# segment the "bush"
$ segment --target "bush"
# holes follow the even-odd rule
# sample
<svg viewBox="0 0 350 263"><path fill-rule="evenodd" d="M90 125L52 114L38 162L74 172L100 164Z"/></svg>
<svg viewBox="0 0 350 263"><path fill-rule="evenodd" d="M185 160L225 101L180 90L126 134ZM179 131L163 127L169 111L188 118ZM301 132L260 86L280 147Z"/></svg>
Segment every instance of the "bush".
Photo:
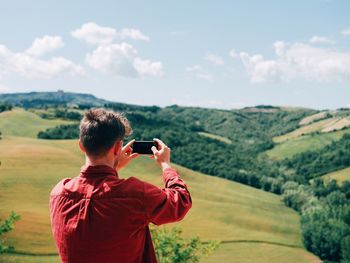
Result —
<svg viewBox="0 0 350 263"><path fill-rule="evenodd" d="M345 237L344 237L341 242L341 249L343 262L350 262L350 235L349 235Z"/></svg>
<svg viewBox="0 0 350 263"><path fill-rule="evenodd" d="M4 111L10 110L8 111L12 110L12 105L11 105L7 103L0 103L0 113Z"/></svg>
<svg viewBox="0 0 350 263"><path fill-rule="evenodd" d="M72 124L70 125L60 125L53 128L46 129L45 131L40 131L37 135L38 138L43 139L75 139L79 138L79 129L78 124Z"/></svg>
<svg viewBox="0 0 350 263"><path fill-rule="evenodd" d="M207 256L213 252L218 246L220 242L214 241L210 241L204 244L200 241L199 237L193 237L186 239L181 237L182 231L180 228L176 227L168 231L166 228L152 228L151 230L153 243L155 248L157 258L160 263L178 263L195 262L199 262L200 258L204 256Z"/></svg>
<svg viewBox="0 0 350 263"><path fill-rule="evenodd" d="M14 250L14 247L5 245L2 236L6 233L10 231L14 228L13 226L14 222L20 219L20 216L16 214L16 213L12 211L10 215L7 219L6 218L2 224L1 219L0 220L0 254Z"/></svg>

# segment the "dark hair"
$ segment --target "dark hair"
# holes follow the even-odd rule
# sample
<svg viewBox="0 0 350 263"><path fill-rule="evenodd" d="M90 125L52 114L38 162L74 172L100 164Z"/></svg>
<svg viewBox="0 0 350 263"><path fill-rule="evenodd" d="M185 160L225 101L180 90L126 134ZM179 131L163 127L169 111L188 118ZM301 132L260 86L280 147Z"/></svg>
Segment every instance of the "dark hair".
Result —
<svg viewBox="0 0 350 263"><path fill-rule="evenodd" d="M93 108L86 112L83 118L80 123L80 133L79 137L88 155L96 156L100 156L106 153L114 144L117 140L121 140L128 136L132 135L132 129L126 117L122 113L118 112L108 111L102 108Z"/></svg>

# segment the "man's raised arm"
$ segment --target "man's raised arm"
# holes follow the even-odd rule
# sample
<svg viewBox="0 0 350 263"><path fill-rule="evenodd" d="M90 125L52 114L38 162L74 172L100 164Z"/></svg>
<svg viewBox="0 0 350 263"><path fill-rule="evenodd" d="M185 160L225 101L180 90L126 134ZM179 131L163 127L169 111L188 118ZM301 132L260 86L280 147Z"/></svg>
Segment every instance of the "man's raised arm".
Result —
<svg viewBox="0 0 350 263"><path fill-rule="evenodd" d="M151 147L154 154L153 159L154 157L163 171L164 188L160 188L148 183L144 183L144 201L148 221L158 225L177 221L181 220L192 206L192 199L185 183L175 169L170 166L170 148L165 145L161 140L153 139L158 142L158 149Z"/></svg>

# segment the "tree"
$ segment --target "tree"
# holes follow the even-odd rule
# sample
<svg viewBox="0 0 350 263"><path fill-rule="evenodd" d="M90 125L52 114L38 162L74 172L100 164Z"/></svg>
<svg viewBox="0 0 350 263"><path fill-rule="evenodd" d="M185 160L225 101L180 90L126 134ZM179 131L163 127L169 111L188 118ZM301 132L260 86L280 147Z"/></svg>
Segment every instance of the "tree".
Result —
<svg viewBox="0 0 350 263"><path fill-rule="evenodd" d="M350 235L347 236L342 239L341 246L342 256L343 262L350 262Z"/></svg>
<svg viewBox="0 0 350 263"><path fill-rule="evenodd" d="M157 258L160 263L183 263L192 262L190 263L198 262L202 256L207 256L210 254L218 247L219 243L218 241L211 241L204 243L200 241L199 237L193 237L186 239L181 237L182 231L180 228L176 227L168 231L166 228L153 228L151 229L153 244L154 244Z"/></svg>
<svg viewBox="0 0 350 263"><path fill-rule="evenodd" d="M20 216L14 212L12 211L10 215L7 219L6 218L2 224L1 218L0 221L0 254L10 251L14 251L14 247L5 245L2 236L6 233L10 231L14 228L13 223L14 225L14 222L20 219Z"/></svg>

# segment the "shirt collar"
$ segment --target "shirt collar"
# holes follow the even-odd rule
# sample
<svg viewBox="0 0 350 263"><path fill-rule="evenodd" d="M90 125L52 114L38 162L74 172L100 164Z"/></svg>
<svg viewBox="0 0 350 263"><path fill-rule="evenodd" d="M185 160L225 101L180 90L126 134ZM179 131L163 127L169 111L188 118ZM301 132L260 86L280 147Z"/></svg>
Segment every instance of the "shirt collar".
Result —
<svg viewBox="0 0 350 263"><path fill-rule="evenodd" d="M94 165L96 166L88 165L83 165L82 167L81 165L80 176L85 177L99 177L112 175L113 176L117 176L118 178L118 174L116 170L111 167L107 165Z"/></svg>

